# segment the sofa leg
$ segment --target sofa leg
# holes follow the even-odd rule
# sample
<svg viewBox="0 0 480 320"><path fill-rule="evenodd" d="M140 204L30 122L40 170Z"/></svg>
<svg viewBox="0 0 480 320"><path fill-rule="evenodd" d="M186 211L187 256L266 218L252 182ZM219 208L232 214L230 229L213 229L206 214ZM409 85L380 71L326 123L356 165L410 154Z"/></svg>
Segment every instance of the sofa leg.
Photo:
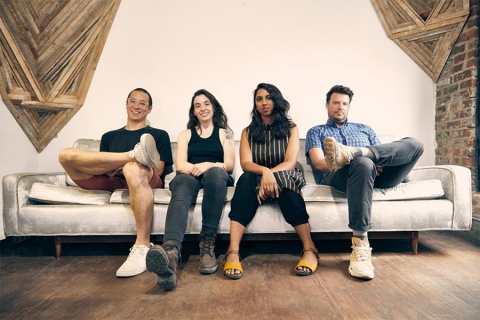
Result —
<svg viewBox="0 0 480 320"><path fill-rule="evenodd" d="M57 238L56 236L55 241L55 246L56 258L59 259L61 254L61 247L62 247L61 243Z"/></svg>
<svg viewBox="0 0 480 320"><path fill-rule="evenodd" d="M418 254L418 244L419 232L417 231L413 231L412 234L411 242L413 254L415 255Z"/></svg>

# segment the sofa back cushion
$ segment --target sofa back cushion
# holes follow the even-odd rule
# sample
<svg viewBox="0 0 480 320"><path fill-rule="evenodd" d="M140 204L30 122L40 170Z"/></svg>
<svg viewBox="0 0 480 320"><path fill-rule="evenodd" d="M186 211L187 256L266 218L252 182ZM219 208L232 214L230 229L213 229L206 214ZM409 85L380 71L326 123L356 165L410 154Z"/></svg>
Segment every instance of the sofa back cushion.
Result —
<svg viewBox="0 0 480 320"><path fill-rule="evenodd" d="M87 151L99 151L100 147L100 140L92 139L80 139L76 140L72 148L76 148ZM67 185L72 186L77 186L77 184L72 180L68 174L66 174L66 181Z"/></svg>
<svg viewBox="0 0 480 320"><path fill-rule="evenodd" d="M315 184L315 178L310 164L307 164L307 158L304 153L305 147L305 139L300 139L300 151L298 156L297 163L296 167L300 169L304 174L305 179L307 184ZM240 141L235 141L235 163L234 170L232 174L235 184L243 172L240 162L240 156L239 151L240 145ZM168 173L165 177L165 188L168 188L170 181L176 176L175 163L172 167L172 172ZM172 155L174 159L176 158L177 146L177 142L171 142L172 151Z"/></svg>
<svg viewBox="0 0 480 320"><path fill-rule="evenodd" d="M99 151L100 149L100 140L92 139L80 139L76 140L73 146L73 148L76 148L87 151Z"/></svg>
<svg viewBox="0 0 480 320"><path fill-rule="evenodd" d="M313 166L310 160L310 158L305 155L305 139L300 139L300 150L298 156L296 167L302 171L307 184L318 184L318 176L317 171ZM100 140L88 139L79 139L75 142L74 147L90 151L98 151L100 146ZM240 141L235 141L235 167L232 175L236 184L243 171L240 164L240 158L239 153ZM165 168L165 188L168 189L170 181L175 177L176 173L175 163L170 167ZM379 137L384 144L392 141L395 137L388 135L379 135ZM177 142L171 142L172 156L175 162L177 148ZM67 184L72 185L77 185L70 179L67 174Z"/></svg>

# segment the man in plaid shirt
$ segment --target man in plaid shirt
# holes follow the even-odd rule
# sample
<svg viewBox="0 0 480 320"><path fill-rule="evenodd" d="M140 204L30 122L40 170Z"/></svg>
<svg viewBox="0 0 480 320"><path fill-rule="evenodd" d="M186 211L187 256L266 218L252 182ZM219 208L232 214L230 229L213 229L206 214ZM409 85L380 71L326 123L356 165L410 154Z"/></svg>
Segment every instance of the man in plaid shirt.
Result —
<svg viewBox="0 0 480 320"><path fill-rule="evenodd" d="M318 171L318 183L331 186L346 193L349 210L349 228L353 229L352 248L349 269L350 276L365 279L374 279L374 270L371 260L371 248L369 244L367 232L370 228L373 188L390 188L402 182L423 153L423 144L415 138L408 137L388 144L382 144L370 126L348 121L348 114L353 93L348 87L337 85L330 89L326 96L326 107L328 115L327 124L313 127L307 132L305 148L306 155L310 158L314 166Z"/></svg>

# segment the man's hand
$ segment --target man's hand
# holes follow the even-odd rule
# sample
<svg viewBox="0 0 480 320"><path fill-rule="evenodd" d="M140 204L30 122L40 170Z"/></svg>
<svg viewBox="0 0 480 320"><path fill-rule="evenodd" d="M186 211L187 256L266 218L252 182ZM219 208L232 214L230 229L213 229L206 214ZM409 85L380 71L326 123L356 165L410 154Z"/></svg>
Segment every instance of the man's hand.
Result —
<svg viewBox="0 0 480 320"><path fill-rule="evenodd" d="M383 168L378 166L376 168L376 176L378 176L383 172Z"/></svg>

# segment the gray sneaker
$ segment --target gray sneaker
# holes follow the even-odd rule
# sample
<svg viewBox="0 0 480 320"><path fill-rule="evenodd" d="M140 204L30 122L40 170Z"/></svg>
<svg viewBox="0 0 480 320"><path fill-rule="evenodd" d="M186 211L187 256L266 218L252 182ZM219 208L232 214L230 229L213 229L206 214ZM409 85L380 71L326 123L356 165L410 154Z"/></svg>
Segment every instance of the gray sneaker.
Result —
<svg viewBox="0 0 480 320"><path fill-rule="evenodd" d="M140 142L136 144L133 150L130 155L131 157L135 159L143 165L153 169L157 168L160 160L160 156L157 150L155 140L152 135L148 134L143 134L140 139Z"/></svg>
<svg viewBox="0 0 480 320"><path fill-rule="evenodd" d="M208 234L201 231L199 244L200 250L200 261L199 272L202 274L211 274L216 272L218 268L218 264L215 255L214 251L216 238L216 234Z"/></svg>
<svg viewBox="0 0 480 320"><path fill-rule="evenodd" d="M323 145L325 152L325 159L328 166L330 172L336 172L344 166L350 163L355 157L357 151L356 147L346 146L339 143L332 137L327 137L324 141Z"/></svg>

